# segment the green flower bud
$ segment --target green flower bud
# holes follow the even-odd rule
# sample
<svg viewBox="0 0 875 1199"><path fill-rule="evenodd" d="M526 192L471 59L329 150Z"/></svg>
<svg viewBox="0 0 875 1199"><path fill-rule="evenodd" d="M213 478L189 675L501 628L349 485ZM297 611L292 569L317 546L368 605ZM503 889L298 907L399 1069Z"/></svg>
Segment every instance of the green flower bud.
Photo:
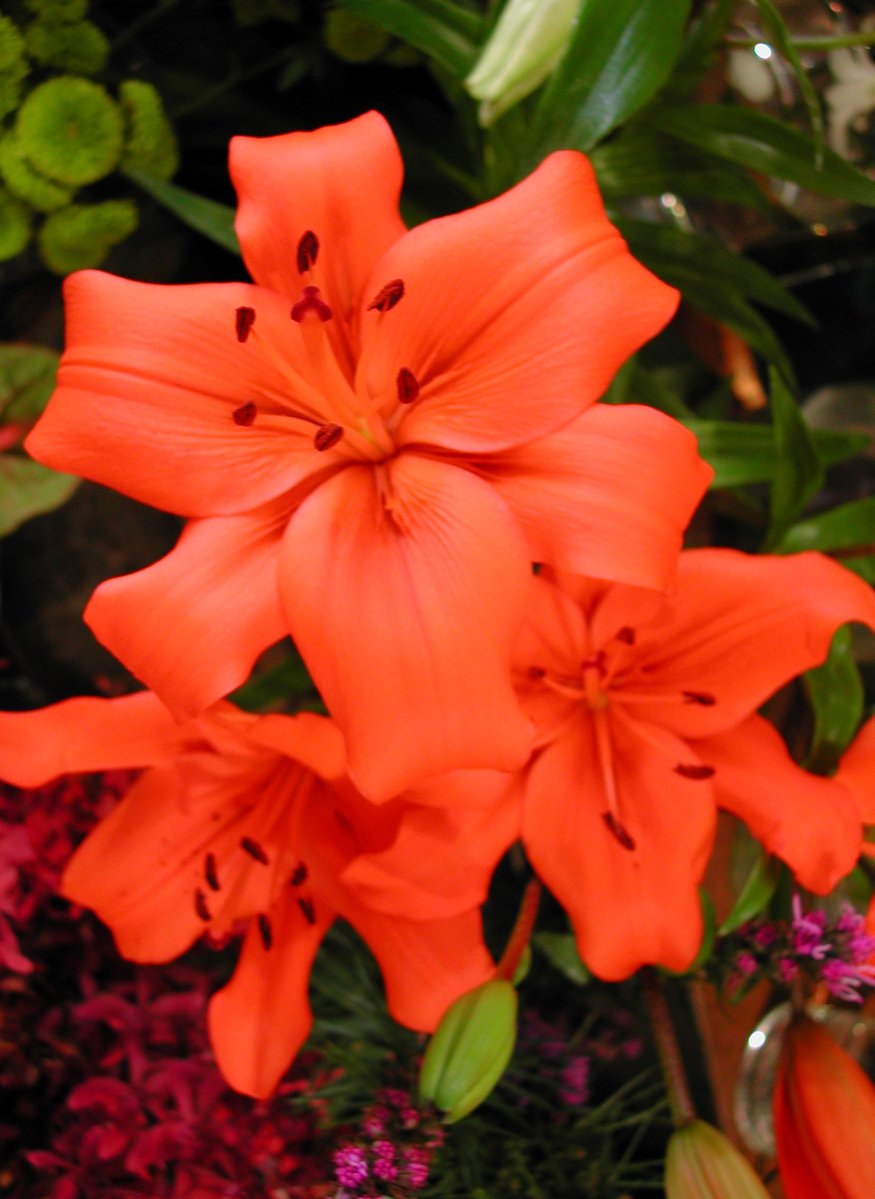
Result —
<svg viewBox="0 0 875 1199"><path fill-rule="evenodd" d="M504 112L533 91L545 80L563 55L581 5L581 0L508 0L477 62L464 82L469 94L480 101L479 118L482 125L489 126Z"/></svg>
<svg viewBox="0 0 875 1199"><path fill-rule="evenodd" d="M169 179L178 169L179 161L178 148L174 132L166 115L160 95L152 85L144 81L128 80L119 86L119 100L125 119L125 142L121 163L122 167L134 168L156 178Z"/></svg>
<svg viewBox="0 0 875 1199"><path fill-rule="evenodd" d="M91 183L108 175L118 163L122 149L123 123L120 110L103 87L86 79L65 75L50 79L30 92L19 111L16 126L23 154L43 174L64 184L75 186Z"/></svg>
<svg viewBox="0 0 875 1199"><path fill-rule="evenodd" d="M50 215L39 230L37 241L39 252L46 266L56 274L65 275L73 271L99 266L112 246L124 239L136 228L138 219L136 207L132 200L113 200L91 205L71 205Z"/></svg>
<svg viewBox="0 0 875 1199"><path fill-rule="evenodd" d="M79 21L85 16L88 6L88 0L26 0L27 8L42 20L64 23Z"/></svg>
<svg viewBox="0 0 875 1199"><path fill-rule="evenodd" d="M0 141L0 177L14 196L41 212L50 212L69 204L75 191L45 177L26 160L21 150L20 141L15 130L10 130Z"/></svg>
<svg viewBox="0 0 875 1199"><path fill-rule="evenodd" d="M493 979L457 998L446 1011L428 1045L420 1074L419 1093L422 1100L432 1102L445 1113L446 1123L452 1123L467 1115L487 1097L502 1075L510 1059L516 1039L517 993L512 984L504 979Z"/></svg>
<svg viewBox="0 0 875 1199"><path fill-rule="evenodd" d="M389 42L389 35L378 26L345 9L335 8L326 14L323 32L324 40L327 47L335 56L349 63L363 63L373 60L385 49Z"/></svg>
<svg viewBox="0 0 875 1199"><path fill-rule="evenodd" d="M31 237L31 218L29 209L7 191L0 189L0 261L5 261L15 257L25 249Z"/></svg>
<svg viewBox="0 0 875 1199"><path fill-rule="evenodd" d="M20 73L19 77L25 73L27 69L25 61L25 43L23 35L10 18L0 15L0 73Z"/></svg>
<svg viewBox="0 0 875 1199"><path fill-rule="evenodd" d="M705 1122L696 1120L675 1132L670 1139L665 1164L665 1181L666 1199L769 1199L766 1188L749 1163L723 1133Z"/></svg>
<svg viewBox="0 0 875 1199"><path fill-rule="evenodd" d="M90 21L60 24L38 19L26 29L27 50L32 58L43 65L62 68L68 72L80 75L97 75L103 70L109 53L109 42L101 30Z"/></svg>

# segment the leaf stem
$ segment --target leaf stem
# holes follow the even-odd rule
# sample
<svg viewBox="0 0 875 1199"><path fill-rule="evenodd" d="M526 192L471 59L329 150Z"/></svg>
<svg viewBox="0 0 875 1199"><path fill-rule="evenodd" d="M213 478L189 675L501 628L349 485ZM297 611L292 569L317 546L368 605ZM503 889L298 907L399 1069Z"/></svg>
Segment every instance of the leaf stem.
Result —
<svg viewBox="0 0 875 1199"><path fill-rule="evenodd" d="M686 1077L679 1047L659 975L653 967L645 967L640 974L648 1014L665 1082L671 1113L676 1126L681 1127L696 1119L696 1114Z"/></svg>

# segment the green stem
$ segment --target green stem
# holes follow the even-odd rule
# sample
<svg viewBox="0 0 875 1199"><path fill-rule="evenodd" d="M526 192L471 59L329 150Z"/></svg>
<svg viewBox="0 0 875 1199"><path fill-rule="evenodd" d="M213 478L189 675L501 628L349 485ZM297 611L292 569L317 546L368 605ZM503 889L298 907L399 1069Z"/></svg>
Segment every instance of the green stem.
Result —
<svg viewBox="0 0 875 1199"><path fill-rule="evenodd" d="M795 37L790 39L790 43L796 50L827 50L858 46L866 46L875 45L875 30L845 34L828 37ZM751 48L762 43L770 44L766 34L759 37L751 38L730 37L725 39L725 44L731 48Z"/></svg>
<svg viewBox="0 0 875 1199"><path fill-rule="evenodd" d="M664 1077L672 1117L676 1126L681 1127L696 1119L696 1113L687 1082L679 1047L660 979L655 969L646 966L640 973L647 1010Z"/></svg>
<svg viewBox="0 0 875 1199"><path fill-rule="evenodd" d="M495 977L512 981L516 973L530 939L536 919L542 891L542 887L536 879L531 879L526 887L515 924L507 943L503 954L496 968Z"/></svg>

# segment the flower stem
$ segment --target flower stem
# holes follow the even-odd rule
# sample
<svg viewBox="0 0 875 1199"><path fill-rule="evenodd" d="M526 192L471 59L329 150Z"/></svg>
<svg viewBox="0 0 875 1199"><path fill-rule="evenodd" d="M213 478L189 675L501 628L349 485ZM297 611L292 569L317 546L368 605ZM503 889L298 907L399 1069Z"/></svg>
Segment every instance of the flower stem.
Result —
<svg viewBox="0 0 875 1199"><path fill-rule="evenodd" d="M696 1113L686 1078L679 1047L660 979L655 969L647 967L640 971L645 1000L666 1086L672 1117L676 1126L681 1127L696 1119Z"/></svg>
<svg viewBox="0 0 875 1199"><path fill-rule="evenodd" d="M542 892L542 888L537 879L532 879L527 885L521 903L517 918L501 958L496 968L496 978L512 981L530 939L535 922Z"/></svg>

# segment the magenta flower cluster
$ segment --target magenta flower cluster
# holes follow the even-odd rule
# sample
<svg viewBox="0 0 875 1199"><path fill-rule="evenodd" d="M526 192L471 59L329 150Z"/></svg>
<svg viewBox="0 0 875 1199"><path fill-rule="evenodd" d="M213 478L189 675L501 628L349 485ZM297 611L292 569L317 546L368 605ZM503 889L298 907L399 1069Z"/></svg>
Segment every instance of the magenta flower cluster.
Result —
<svg viewBox="0 0 875 1199"><path fill-rule="evenodd" d="M862 1003L865 987L875 987L875 938L867 933L864 918L846 903L833 918L820 908L804 911L800 897L795 895L792 902L792 915L790 921L773 921L758 919L741 926L732 936L733 951L729 984L736 989L765 977L780 985L789 985L802 975L815 983L822 983L833 997L852 1003Z"/></svg>
<svg viewBox="0 0 875 1199"><path fill-rule="evenodd" d="M434 1155L444 1140L443 1130L433 1114L418 1108L408 1092L398 1088L385 1088L378 1093L374 1104L364 1111L359 1126L333 1154L334 1171L338 1186L335 1199L374 1199L386 1195L399 1199L417 1194L427 1183Z"/></svg>

